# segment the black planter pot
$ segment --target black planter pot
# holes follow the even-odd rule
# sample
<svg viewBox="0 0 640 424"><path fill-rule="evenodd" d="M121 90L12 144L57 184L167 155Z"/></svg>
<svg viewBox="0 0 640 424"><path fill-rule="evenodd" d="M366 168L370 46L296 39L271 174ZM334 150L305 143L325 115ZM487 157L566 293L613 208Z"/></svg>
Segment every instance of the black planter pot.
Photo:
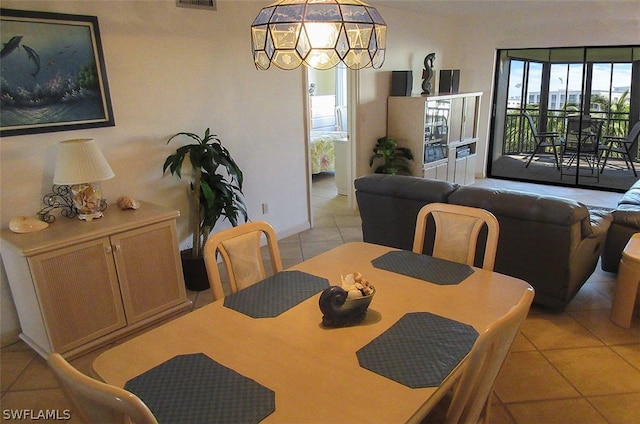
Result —
<svg viewBox="0 0 640 424"><path fill-rule="evenodd" d="M203 256L195 258L191 257L191 249L187 249L182 251L181 252L181 257L186 289L193 291L201 291L208 290L210 287Z"/></svg>

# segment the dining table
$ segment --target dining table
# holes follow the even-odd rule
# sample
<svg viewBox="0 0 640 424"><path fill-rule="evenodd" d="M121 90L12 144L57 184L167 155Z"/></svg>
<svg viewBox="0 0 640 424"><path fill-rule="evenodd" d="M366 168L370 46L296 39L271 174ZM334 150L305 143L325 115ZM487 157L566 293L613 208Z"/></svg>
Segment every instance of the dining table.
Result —
<svg viewBox="0 0 640 424"><path fill-rule="evenodd" d="M366 242L349 242L315 256L249 287L206 305L114 346L97 356L92 365L93 377L136 393L150 408L160 422L387 423L419 422L455 383L479 334L511 309L531 286L523 280L479 268ZM325 327L319 304L321 293L331 286L341 286L344 276L358 272L376 289L363 321L343 326Z"/></svg>

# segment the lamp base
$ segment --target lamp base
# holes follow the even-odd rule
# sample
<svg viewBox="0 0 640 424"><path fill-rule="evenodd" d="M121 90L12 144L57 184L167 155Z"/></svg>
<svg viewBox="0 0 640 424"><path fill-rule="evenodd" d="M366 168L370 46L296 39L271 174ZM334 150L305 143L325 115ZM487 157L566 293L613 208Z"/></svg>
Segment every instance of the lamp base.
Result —
<svg viewBox="0 0 640 424"><path fill-rule="evenodd" d="M73 203L77 211L78 219L90 221L104 216L101 209L102 193L99 182L91 182L72 185L71 188Z"/></svg>

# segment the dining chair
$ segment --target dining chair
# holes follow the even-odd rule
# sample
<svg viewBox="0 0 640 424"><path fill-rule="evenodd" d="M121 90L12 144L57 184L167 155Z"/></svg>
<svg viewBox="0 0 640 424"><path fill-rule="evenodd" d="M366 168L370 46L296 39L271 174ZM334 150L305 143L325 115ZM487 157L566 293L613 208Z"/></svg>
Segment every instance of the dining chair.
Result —
<svg viewBox="0 0 640 424"><path fill-rule="evenodd" d="M486 226L487 232L482 269L493 271L499 235L499 225L496 217L487 210L466 206L434 202L423 206L417 215L416 226L412 251L416 253L422 253L427 229L428 216L432 216L435 226L435 235L432 255L437 258L444 259L469 265L474 265L476 249L481 229Z"/></svg>
<svg viewBox="0 0 640 424"><path fill-rule="evenodd" d="M124 389L98 381L80 372L71 365L59 353L52 353L47 359L47 363L62 386L63 390L75 408L82 420L88 423L119 423L158 424L153 414L141 399L134 394Z"/></svg>
<svg viewBox="0 0 640 424"><path fill-rule="evenodd" d="M283 268L275 231L268 223L260 221L243 224L221 231L209 237L204 247L204 260L214 300L224 298L224 291L216 254L220 253L228 274L231 293L234 293L263 279L267 276L260 246L263 234L266 237L273 273L281 272Z"/></svg>
<svg viewBox="0 0 640 424"><path fill-rule="evenodd" d="M521 113L526 119L529 125L530 130L536 143L536 147L530 156L525 167L527 168L530 164L533 158L539 151L543 151L548 147L552 147L554 156L555 163L557 168L560 169L560 163L558 159L558 153L557 149L561 148L562 144L560 138L560 134L557 132L539 132L534 123L532 116L527 113Z"/></svg>
<svg viewBox="0 0 640 424"><path fill-rule="evenodd" d="M622 156L628 169L631 168L635 176L637 177L637 173L633 162L633 158L631 155L631 149L635 141L640 134L640 121L638 121L629 132L628 137L604 136L602 150L604 150L604 158L600 172L601 174L603 172L607 162L611 153L616 153Z"/></svg>
<svg viewBox="0 0 640 424"><path fill-rule="evenodd" d="M460 379L455 387L451 401L447 409L445 424L487 422L494 384L522 324L526 318L534 297L534 288L528 288L514 307L506 314L487 328L477 339L464 366Z"/></svg>

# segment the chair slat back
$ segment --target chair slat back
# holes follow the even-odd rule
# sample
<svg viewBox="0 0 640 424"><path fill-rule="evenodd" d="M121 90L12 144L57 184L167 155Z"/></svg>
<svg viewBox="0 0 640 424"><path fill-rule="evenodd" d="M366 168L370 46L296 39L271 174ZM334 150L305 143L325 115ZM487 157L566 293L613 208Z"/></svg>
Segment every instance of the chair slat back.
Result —
<svg viewBox="0 0 640 424"><path fill-rule="evenodd" d="M489 327L479 336L474 345L467 360L463 373L455 389L445 420L445 424L474 423L479 422L483 413L487 412L489 397L493 390L493 386L516 336L527 315L534 297L534 290L530 288L525 291L517 304L505 315Z"/></svg>
<svg viewBox="0 0 640 424"><path fill-rule="evenodd" d="M499 226L496 216L483 209L451 204L439 203L435 202L423 206L418 213L412 251L418 253L423 251L428 219L429 215L433 216L436 230L433 251L433 256L439 258L467 264L473 266L479 234L482 228L486 226L487 234L482 269L493 270L495 262L499 233Z"/></svg>
<svg viewBox="0 0 640 424"><path fill-rule="evenodd" d="M78 371L59 354L53 353L47 359L47 363L60 383L66 395L72 403L81 419L88 423L115 423L132 422L138 424L158 424L153 414L140 398L127 390L98 381Z"/></svg>
<svg viewBox="0 0 640 424"><path fill-rule="evenodd" d="M214 300L224 298L224 290L217 259L218 252L220 253L229 278L230 292L233 293L265 278L267 273L262 256L260 245L263 235L266 237L272 269L274 273L282 271L282 263L275 232L267 222L257 221L236 226L219 232L209 237L204 247L203 255Z"/></svg>

